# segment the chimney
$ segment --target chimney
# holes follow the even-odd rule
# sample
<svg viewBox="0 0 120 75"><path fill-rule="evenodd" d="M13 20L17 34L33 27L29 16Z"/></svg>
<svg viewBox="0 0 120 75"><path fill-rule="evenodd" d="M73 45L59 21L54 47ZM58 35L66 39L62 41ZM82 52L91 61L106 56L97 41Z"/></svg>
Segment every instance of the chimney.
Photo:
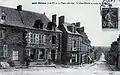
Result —
<svg viewBox="0 0 120 75"><path fill-rule="evenodd" d="M56 24L56 14L55 14L53 15L52 16L52 22Z"/></svg>
<svg viewBox="0 0 120 75"><path fill-rule="evenodd" d="M75 27L75 23L71 23L74 25Z"/></svg>
<svg viewBox="0 0 120 75"><path fill-rule="evenodd" d="M84 27L81 27L76 29L78 33L83 33L84 31Z"/></svg>
<svg viewBox="0 0 120 75"><path fill-rule="evenodd" d="M65 17L64 16L60 16L59 19L59 26L60 26L64 23L64 19Z"/></svg>
<svg viewBox="0 0 120 75"><path fill-rule="evenodd" d="M22 11L22 5L18 5L17 8L18 11Z"/></svg>
<svg viewBox="0 0 120 75"><path fill-rule="evenodd" d="M76 25L76 27L80 27L80 22L77 22Z"/></svg>
<svg viewBox="0 0 120 75"><path fill-rule="evenodd" d="M74 23L72 23L73 27L73 33L76 33L76 24Z"/></svg>

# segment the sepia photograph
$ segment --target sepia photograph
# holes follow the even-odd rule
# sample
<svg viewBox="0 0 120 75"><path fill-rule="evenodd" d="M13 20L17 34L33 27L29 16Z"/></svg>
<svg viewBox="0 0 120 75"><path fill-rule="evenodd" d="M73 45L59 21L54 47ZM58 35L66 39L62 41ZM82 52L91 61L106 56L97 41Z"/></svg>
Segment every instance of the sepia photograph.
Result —
<svg viewBox="0 0 120 75"><path fill-rule="evenodd" d="M120 20L120 0L0 0L0 75L120 75Z"/></svg>

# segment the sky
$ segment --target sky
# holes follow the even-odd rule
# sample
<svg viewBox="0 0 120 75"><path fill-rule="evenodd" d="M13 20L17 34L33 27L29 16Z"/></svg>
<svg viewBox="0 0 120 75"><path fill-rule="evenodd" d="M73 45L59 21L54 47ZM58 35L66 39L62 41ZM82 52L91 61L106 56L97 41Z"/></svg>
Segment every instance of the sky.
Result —
<svg viewBox="0 0 120 75"><path fill-rule="evenodd" d="M40 13L44 13L45 11L45 13L51 21L51 18L53 14L57 14L57 17L64 15L65 17L65 22L71 22L69 23L79 22L82 24L80 25L85 27L85 31L91 41L91 44L94 46L110 46L110 45L114 40L115 42L120 32L119 28L118 30L102 30L101 26L102 21L101 18L102 20L100 13L100 4L32 4L32 2L61 2L79 2L84 3L82 2L96 3L100 3L103 1L101 0L0 0L0 5L3 6L9 7L16 8L17 5L21 5L23 6L23 10L27 10L36 12ZM119 7L118 5L117 7Z"/></svg>

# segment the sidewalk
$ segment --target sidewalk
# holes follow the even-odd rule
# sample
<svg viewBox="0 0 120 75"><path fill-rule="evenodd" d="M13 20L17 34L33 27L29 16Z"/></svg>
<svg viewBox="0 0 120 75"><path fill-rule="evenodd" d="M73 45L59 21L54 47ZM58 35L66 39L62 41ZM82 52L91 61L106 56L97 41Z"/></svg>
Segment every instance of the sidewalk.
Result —
<svg viewBox="0 0 120 75"><path fill-rule="evenodd" d="M108 65L111 69L113 71L118 71L118 69L113 65L109 65L108 63Z"/></svg>

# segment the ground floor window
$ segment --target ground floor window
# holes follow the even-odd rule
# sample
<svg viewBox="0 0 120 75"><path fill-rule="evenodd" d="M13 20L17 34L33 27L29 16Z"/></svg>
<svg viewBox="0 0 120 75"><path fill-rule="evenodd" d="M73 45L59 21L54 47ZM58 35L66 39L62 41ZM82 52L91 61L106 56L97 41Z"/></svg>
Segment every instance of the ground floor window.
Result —
<svg viewBox="0 0 120 75"><path fill-rule="evenodd" d="M18 60L18 51L14 51L12 52L13 60Z"/></svg>
<svg viewBox="0 0 120 75"><path fill-rule="evenodd" d="M45 57L45 50L43 49L36 49L37 53L37 59L39 60L43 60Z"/></svg>
<svg viewBox="0 0 120 75"><path fill-rule="evenodd" d="M27 48L26 51L26 55L30 56L30 57L33 61L38 60L44 60L45 58L45 49L37 49L31 48Z"/></svg>
<svg viewBox="0 0 120 75"><path fill-rule="evenodd" d="M8 46L6 45L2 45L4 46L0 46L0 56L6 57L7 56Z"/></svg>
<svg viewBox="0 0 120 75"><path fill-rule="evenodd" d="M72 54L71 62L77 62L77 54Z"/></svg>

